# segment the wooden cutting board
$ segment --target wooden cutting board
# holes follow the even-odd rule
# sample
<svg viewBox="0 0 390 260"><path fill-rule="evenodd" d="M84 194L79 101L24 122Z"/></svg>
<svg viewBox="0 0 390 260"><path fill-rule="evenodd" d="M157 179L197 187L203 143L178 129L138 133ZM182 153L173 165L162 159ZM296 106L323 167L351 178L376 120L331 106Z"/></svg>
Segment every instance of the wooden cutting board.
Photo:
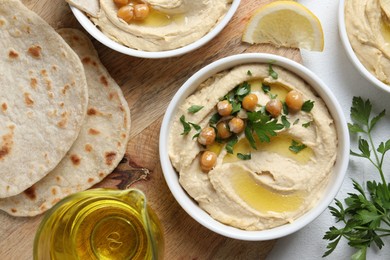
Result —
<svg viewBox="0 0 390 260"><path fill-rule="evenodd" d="M196 222L181 208L172 195L165 182L159 161L158 146L159 128L165 111L171 99L180 86L199 69L220 58L234 54L253 52L262 52L279 54L301 63L301 57L298 49L276 48L269 45L257 45L253 46L241 42L241 37L246 24L255 9L271 1L263 0L242 0L239 9L227 27L214 39L205 46L191 53L179 57L156 60L136 58L124 55L109 49L95 40L93 42L99 53L101 60L117 83L121 86L130 107L132 120L131 134L124 160L112 174L96 186L118 188L135 187L141 189L146 195L152 208L156 211L163 225L165 236L165 259L264 259L271 249L275 241L256 242L240 241L223 237L208 230ZM0 259L32 259L33 243L35 232L43 216L23 218L11 217L0 211ZM23 0L22 2L38 14L56 29L66 27L78 28L83 30L71 12L69 7L64 0Z"/></svg>

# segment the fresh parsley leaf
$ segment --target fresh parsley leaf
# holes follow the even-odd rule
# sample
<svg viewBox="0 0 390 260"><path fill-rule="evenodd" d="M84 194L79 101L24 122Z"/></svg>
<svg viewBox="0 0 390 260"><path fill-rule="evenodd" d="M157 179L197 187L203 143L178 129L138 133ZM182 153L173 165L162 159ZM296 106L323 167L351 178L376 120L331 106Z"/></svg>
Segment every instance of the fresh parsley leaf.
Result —
<svg viewBox="0 0 390 260"><path fill-rule="evenodd" d="M248 76L252 76L252 72L249 70L248 69L247 74Z"/></svg>
<svg viewBox="0 0 390 260"><path fill-rule="evenodd" d="M236 91L235 94L237 96L245 96L250 93L251 89L251 85L247 82L244 82L238 86Z"/></svg>
<svg viewBox="0 0 390 260"><path fill-rule="evenodd" d="M261 142L270 142L270 136L275 136L277 135L276 131L283 129L285 127L283 125L277 122L277 118L272 120L265 123L260 121L258 122L253 123L253 127L254 131Z"/></svg>
<svg viewBox="0 0 390 260"><path fill-rule="evenodd" d="M288 115L289 113L288 107L286 103L287 102L282 102L282 108L283 114Z"/></svg>
<svg viewBox="0 0 390 260"><path fill-rule="evenodd" d="M271 99L276 99L278 95L276 94L269 93L271 94L269 95Z"/></svg>
<svg viewBox="0 0 390 260"><path fill-rule="evenodd" d="M286 116L284 115L282 115L281 118L282 123L284 127L284 128L288 129L286 128L290 128L290 124L291 125L289 121L288 121Z"/></svg>
<svg viewBox="0 0 390 260"><path fill-rule="evenodd" d="M188 122L196 131L200 131L201 129L202 128L198 125L190 122Z"/></svg>
<svg viewBox="0 0 390 260"><path fill-rule="evenodd" d="M246 128L245 126L244 134L245 132L245 137L246 137L250 144L253 149L257 149L255 140L253 136L251 123L249 122L248 121Z"/></svg>
<svg viewBox="0 0 390 260"><path fill-rule="evenodd" d="M194 113L192 114L196 113L201 110L204 106L196 105L192 105L192 106L187 109L187 111L190 113Z"/></svg>
<svg viewBox="0 0 390 260"><path fill-rule="evenodd" d="M237 157L242 160L250 160L251 158L251 153L246 154L238 153L237 152Z"/></svg>
<svg viewBox="0 0 390 260"><path fill-rule="evenodd" d="M214 125L218 123L218 122L221 118L222 117L218 114L220 113L216 113L210 118L209 123L210 125Z"/></svg>
<svg viewBox="0 0 390 260"><path fill-rule="evenodd" d="M302 106L301 110L305 112L310 112L314 106L314 101L308 100L304 102Z"/></svg>
<svg viewBox="0 0 390 260"><path fill-rule="evenodd" d="M183 114L180 118L180 122L182 123L183 127L183 133L182 131L181 135L187 135L191 130L191 125L185 120L185 116Z"/></svg>
<svg viewBox="0 0 390 260"><path fill-rule="evenodd" d="M228 153L233 154L233 149L234 145L238 142L238 139L236 135L234 135L234 137L233 135L227 143L225 147L225 149L226 149Z"/></svg>
<svg viewBox="0 0 390 260"><path fill-rule="evenodd" d="M297 118L293 123L293 125L295 125L299 123L299 118Z"/></svg>
<svg viewBox="0 0 390 260"><path fill-rule="evenodd" d="M231 113L232 115L240 111L241 109L241 103L239 102L234 101L230 103L232 104L232 109Z"/></svg>
<svg viewBox="0 0 390 260"><path fill-rule="evenodd" d="M367 192L360 184L353 180L353 187L356 193L349 193L344 202L346 206L344 207L340 201L336 200L336 207L330 206L329 209L332 215L336 217L336 221L342 223L341 227L337 228L333 226L326 232L323 238L329 241L327 247L327 251L323 254L326 256L332 253L342 238L348 240L348 245L358 250L351 257L351 259L366 259L367 249L374 243L380 250L384 245L382 237L390 235L390 183L387 184L382 166L386 152L390 150L390 140L383 141L376 147L373 141L372 130L379 120L385 116L385 110L373 117L371 117L372 106L369 100L364 100L360 97L353 97L350 113L353 123L348 123L349 133L358 135L358 146L359 152L351 151L351 155L367 159L372 164L379 174L381 182L371 181L366 182Z"/></svg>
<svg viewBox="0 0 390 260"><path fill-rule="evenodd" d="M278 74L273 70L272 65L273 64L269 64L269 74L272 78L276 80L277 78L278 80Z"/></svg>
<svg viewBox="0 0 390 260"><path fill-rule="evenodd" d="M303 144L296 141L297 140L292 140L292 142L290 146L289 145L289 150L295 153L298 153L307 147L307 146Z"/></svg>

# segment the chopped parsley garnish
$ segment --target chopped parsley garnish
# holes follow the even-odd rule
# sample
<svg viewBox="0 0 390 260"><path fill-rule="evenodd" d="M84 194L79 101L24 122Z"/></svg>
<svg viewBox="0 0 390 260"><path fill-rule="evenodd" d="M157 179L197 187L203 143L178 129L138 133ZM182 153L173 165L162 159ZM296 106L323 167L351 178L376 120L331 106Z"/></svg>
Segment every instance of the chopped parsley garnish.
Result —
<svg viewBox="0 0 390 260"><path fill-rule="evenodd" d="M290 124L291 125L289 121L288 121L286 116L284 115L282 115L281 118L282 124L283 124L285 128L290 128Z"/></svg>
<svg viewBox="0 0 390 260"><path fill-rule="evenodd" d="M282 109L284 114L287 115L289 114L288 106L287 106L286 102L282 102Z"/></svg>
<svg viewBox="0 0 390 260"><path fill-rule="evenodd" d="M302 106L301 110L305 112L310 112L314 106L314 101L308 100L304 102Z"/></svg>
<svg viewBox="0 0 390 260"><path fill-rule="evenodd" d="M310 122L303 123L302 126L303 127L307 128L308 127L311 125L312 121L308 121Z"/></svg>
<svg viewBox="0 0 390 260"><path fill-rule="evenodd" d="M191 125L185 120L185 116L183 114L180 118L180 122L182 123L183 127L183 133L182 131L181 135L187 135L191 130Z"/></svg>
<svg viewBox="0 0 390 260"><path fill-rule="evenodd" d="M262 85L262 89L265 94L268 94L270 92L270 88L271 89L269 85L263 84Z"/></svg>
<svg viewBox="0 0 390 260"><path fill-rule="evenodd" d="M256 146L255 141L253 137L253 131L261 142L270 142L270 136L274 136L278 135L276 131L283 129L285 125L278 123L278 119L273 119L263 110L252 112L247 112L248 116L247 125L245 131L246 136L252 147L255 148Z"/></svg>
<svg viewBox="0 0 390 260"><path fill-rule="evenodd" d="M296 141L297 140L292 140L291 146L289 146L289 150L295 153L298 153L307 147L307 146L303 144Z"/></svg>
<svg viewBox="0 0 390 260"><path fill-rule="evenodd" d="M192 114L196 113L201 110L204 106L194 105L192 105L192 106L187 109L187 111L190 113L194 113Z"/></svg>
<svg viewBox="0 0 390 260"><path fill-rule="evenodd" d="M202 128L198 125L190 122L188 122L196 131L200 131L201 129Z"/></svg>
<svg viewBox="0 0 390 260"><path fill-rule="evenodd" d="M252 76L252 72L249 70L248 69L247 74L248 76Z"/></svg>
<svg viewBox="0 0 390 260"><path fill-rule="evenodd" d="M236 135L234 135L227 143L225 147L225 149L226 149L228 153L233 154L233 147L238 141L238 139Z"/></svg>
<svg viewBox="0 0 390 260"><path fill-rule="evenodd" d="M251 158L251 153L246 154L238 153L237 152L237 157L242 160L250 160Z"/></svg>
<svg viewBox="0 0 390 260"><path fill-rule="evenodd" d="M271 64L269 64L269 74L272 78L276 80L277 78L278 80L278 76L277 72L274 71Z"/></svg>
<svg viewBox="0 0 390 260"><path fill-rule="evenodd" d="M297 118L293 123L293 125L295 125L299 123L299 118Z"/></svg>
<svg viewBox="0 0 390 260"><path fill-rule="evenodd" d="M211 125L215 125L221 118L222 117L218 114L220 113L216 113L210 118L209 123Z"/></svg>

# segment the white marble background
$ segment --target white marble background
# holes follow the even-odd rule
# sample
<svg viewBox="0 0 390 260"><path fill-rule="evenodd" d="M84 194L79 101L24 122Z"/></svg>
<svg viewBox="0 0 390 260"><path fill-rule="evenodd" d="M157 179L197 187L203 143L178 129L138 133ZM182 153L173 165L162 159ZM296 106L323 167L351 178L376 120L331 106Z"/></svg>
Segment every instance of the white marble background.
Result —
<svg viewBox="0 0 390 260"><path fill-rule="evenodd" d="M374 86L362 76L352 64L347 56L340 39L337 25L339 1L335 0L297 0L311 10L320 20L324 29L325 41L325 48L323 52L316 52L302 51L303 64L320 77L332 91L341 105L348 122L350 122L350 109L353 96L360 96L365 99L369 98L373 106L373 112L378 113L385 108L387 112L386 117L379 122L374 133L374 140L378 145L380 141L385 141L390 138L390 94ZM326 250L327 241L323 240L323 236L330 226L335 225L334 217L326 210L320 217L301 230L278 241L267 260L280 260L287 259L292 260L321 259L323 254ZM350 157L350 161L346 178L337 196L338 200L343 200L349 192L353 191L351 177L361 183L373 179L379 179L379 174L367 160L363 158ZM367 259L390 259L390 238L384 239L385 246L380 250L374 246L368 249ZM333 253L325 259L348 259L355 252L343 240ZM390 182L390 154L388 154L384 163L385 173L388 182ZM351 147L356 148L357 140L351 137Z"/></svg>

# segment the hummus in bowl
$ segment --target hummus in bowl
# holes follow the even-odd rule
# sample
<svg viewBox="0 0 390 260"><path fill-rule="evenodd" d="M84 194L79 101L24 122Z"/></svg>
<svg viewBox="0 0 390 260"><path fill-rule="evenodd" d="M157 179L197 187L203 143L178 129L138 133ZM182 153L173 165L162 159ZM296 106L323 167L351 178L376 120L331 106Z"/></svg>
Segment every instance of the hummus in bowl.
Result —
<svg viewBox="0 0 390 260"><path fill-rule="evenodd" d="M207 66L190 78L175 95L168 108L162 124L160 135L160 158L164 175L168 185L179 204L195 219L203 225L220 234L233 238L247 240L266 240L281 237L296 231L316 218L329 205L341 186L348 162L349 148L349 137L346 123L341 108L332 94L315 75L299 64L283 57L267 54L241 54L222 59ZM220 137L222 131L218 124L227 121L231 132L236 128L231 122L234 117L243 119L245 129L226 137ZM203 131L210 126L217 133L214 143L201 144ZM299 93L303 101L300 108L293 107L288 100L290 91ZM233 105L233 111L228 115L219 116L219 104L226 100ZM204 167L202 157L210 151L216 155L215 162L210 168ZM282 107L277 115L266 105L272 100L281 101ZM257 99L256 106L251 108L245 104L246 96L255 95Z"/></svg>
<svg viewBox="0 0 390 260"><path fill-rule="evenodd" d="M133 19L127 22L118 16L119 6L112 0L93 0L98 2L98 11L86 13L82 11L82 6L76 7L71 5L72 10L77 19L86 30L96 39L107 46L119 52L133 56L147 58L162 58L176 56L192 51L204 45L213 38L225 27L232 17L239 6L240 0L197 1L183 0L172 1L160 0L154 0L136 1L144 3L150 8L149 14L145 19L141 21ZM133 3L135 1L129 1L129 4ZM68 0L71 2L75 0Z"/></svg>
<svg viewBox="0 0 390 260"><path fill-rule="evenodd" d="M390 92L390 0L341 0L339 4L339 31L341 39L349 57L361 74L375 85L384 90Z"/></svg>

